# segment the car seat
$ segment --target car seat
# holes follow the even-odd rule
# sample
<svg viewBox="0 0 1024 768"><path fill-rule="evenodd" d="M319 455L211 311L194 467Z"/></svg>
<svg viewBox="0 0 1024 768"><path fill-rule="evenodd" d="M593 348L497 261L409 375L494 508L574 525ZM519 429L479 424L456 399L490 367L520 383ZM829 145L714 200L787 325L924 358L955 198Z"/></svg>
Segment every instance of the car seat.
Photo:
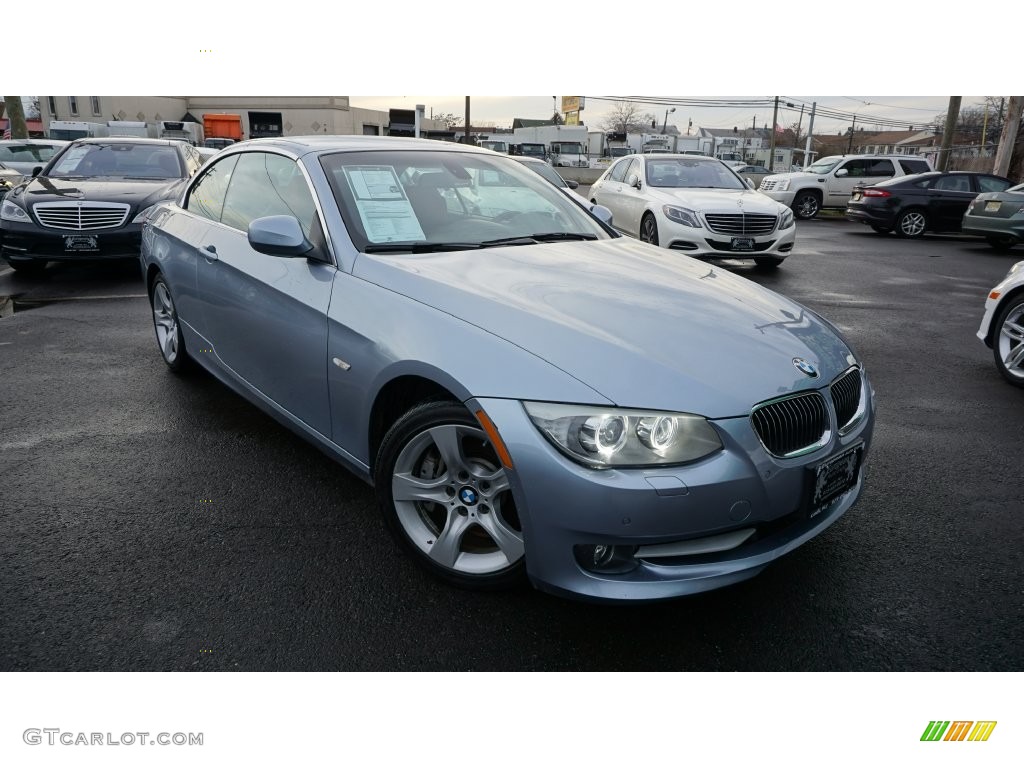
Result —
<svg viewBox="0 0 1024 768"><path fill-rule="evenodd" d="M404 190L425 235L430 238L434 232L445 225L448 219L447 206L445 201L435 187L427 186L409 186Z"/></svg>

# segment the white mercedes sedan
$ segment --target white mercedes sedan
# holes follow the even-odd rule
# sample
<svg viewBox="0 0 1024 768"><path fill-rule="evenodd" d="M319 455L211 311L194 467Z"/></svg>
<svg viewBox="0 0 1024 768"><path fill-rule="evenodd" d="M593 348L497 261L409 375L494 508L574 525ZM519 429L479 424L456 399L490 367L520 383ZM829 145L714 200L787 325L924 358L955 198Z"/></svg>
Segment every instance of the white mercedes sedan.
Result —
<svg viewBox="0 0 1024 768"><path fill-rule="evenodd" d="M772 268L779 266L793 249L796 230L792 210L752 189L722 161L709 157L658 154L629 156L616 161L590 188L590 200L611 210L614 226L624 234L699 258L751 258L759 267Z"/></svg>

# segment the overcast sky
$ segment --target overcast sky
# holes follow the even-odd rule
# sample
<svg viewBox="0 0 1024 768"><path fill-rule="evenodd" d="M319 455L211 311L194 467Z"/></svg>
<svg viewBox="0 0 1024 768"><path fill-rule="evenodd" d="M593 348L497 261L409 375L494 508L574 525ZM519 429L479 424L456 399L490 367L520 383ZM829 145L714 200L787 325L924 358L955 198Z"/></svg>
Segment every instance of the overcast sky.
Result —
<svg viewBox="0 0 1024 768"><path fill-rule="evenodd" d="M26 94L350 95L352 105L376 109L425 107L463 116L465 93L472 96L472 122L509 126L515 117L549 118L554 110L552 95L522 96L529 93L589 96L582 119L595 128L610 106L596 96L639 93L656 99L682 93L712 98L769 99L777 95L857 113L869 128L871 116L919 125L946 111L949 93L1003 94L1020 89L1019 56L1013 45L992 45L972 59L930 52L924 42L993 39L992 15L958 12L954 26L934 3L912 0L886 5L883 22L859 7L791 0L783 8L755 0L734 0L721 9L704 5L651 7L642 13L616 3L594 0L553 14L551 3L529 0L469 7L406 3L346 5L340 16L317 0L291 0L271 14L259 14L231 4L209 4L196 14L166 13L166 6L133 4L130 25L161 29L161 35L117 34L104 14L70 14L53 18L47 29L53 40L104 40L83 56L35 56L31 66L5 66L3 91ZM770 124L771 108L679 108L668 119L684 132L690 119L695 127L731 128ZM841 131L850 121L818 119L815 131ZM662 123L666 107L657 104L643 107ZM913 30L914 44L905 44L896 30ZM780 114L780 124L796 123L797 112ZM868 24L880 25L891 35L869 33ZM629 33L623 21L645 21ZM964 107L980 101L980 96L964 96Z"/></svg>
<svg viewBox="0 0 1024 768"><path fill-rule="evenodd" d="M907 121L906 127L932 121L936 115L946 113L948 96L838 96L788 95L789 99L809 104L816 101L820 105L857 115L857 124L870 128L872 115L887 120ZM561 103L561 95L554 101L550 96L471 96L471 120L474 126L489 125L510 128L514 117L547 119ZM773 109L771 105L757 108L729 106L717 107L698 107L678 106L668 116L668 125L676 125L684 135L691 119L694 132L698 128L749 128L754 126L763 127L771 122ZM350 96L353 106L375 109L403 108L412 109L418 104L426 106L426 113L452 113L461 118L465 113L465 96L425 96ZM587 100L582 116L585 123L596 130L615 102L592 97ZM819 117L815 123L815 132L837 132L848 127L851 122ZM672 109L672 104L640 104L638 108L655 116L659 128L664 122L666 109ZM793 109L780 111L778 123L784 127L799 120L799 105ZM711 99L767 100L775 96L722 96L701 97ZM692 98L678 95L645 93L645 97L675 99ZM982 101L980 97L963 97L962 106ZM809 105L802 120L803 131L808 129Z"/></svg>

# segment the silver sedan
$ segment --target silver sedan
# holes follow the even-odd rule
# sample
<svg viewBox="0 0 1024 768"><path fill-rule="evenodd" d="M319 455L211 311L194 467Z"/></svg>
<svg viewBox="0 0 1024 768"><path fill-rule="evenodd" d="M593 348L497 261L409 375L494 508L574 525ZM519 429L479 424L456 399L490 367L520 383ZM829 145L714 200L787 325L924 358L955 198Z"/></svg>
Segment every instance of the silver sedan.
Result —
<svg viewBox="0 0 1024 768"><path fill-rule="evenodd" d="M401 545L427 570L452 584L489 590L528 580L541 590L594 600L631 601L663 599L708 590L750 577L837 521L860 496L876 408L863 363L833 325L796 303L739 277L618 234L520 163L484 150L415 139L329 136L248 141L230 147L205 164L178 201L153 209L145 226L141 259L160 353L172 372L197 364L375 487L382 516Z"/></svg>

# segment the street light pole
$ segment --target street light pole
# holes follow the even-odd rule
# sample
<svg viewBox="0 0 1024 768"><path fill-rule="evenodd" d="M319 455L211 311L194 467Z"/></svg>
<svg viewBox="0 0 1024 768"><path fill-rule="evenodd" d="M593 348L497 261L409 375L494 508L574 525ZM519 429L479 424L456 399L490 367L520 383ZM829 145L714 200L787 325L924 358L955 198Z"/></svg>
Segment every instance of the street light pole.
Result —
<svg viewBox="0 0 1024 768"><path fill-rule="evenodd" d="M662 135L666 134L667 130L667 120L669 113L674 113L676 110L675 106L670 109L667 109L665 113L665 117L663 125Z"/></svg>

